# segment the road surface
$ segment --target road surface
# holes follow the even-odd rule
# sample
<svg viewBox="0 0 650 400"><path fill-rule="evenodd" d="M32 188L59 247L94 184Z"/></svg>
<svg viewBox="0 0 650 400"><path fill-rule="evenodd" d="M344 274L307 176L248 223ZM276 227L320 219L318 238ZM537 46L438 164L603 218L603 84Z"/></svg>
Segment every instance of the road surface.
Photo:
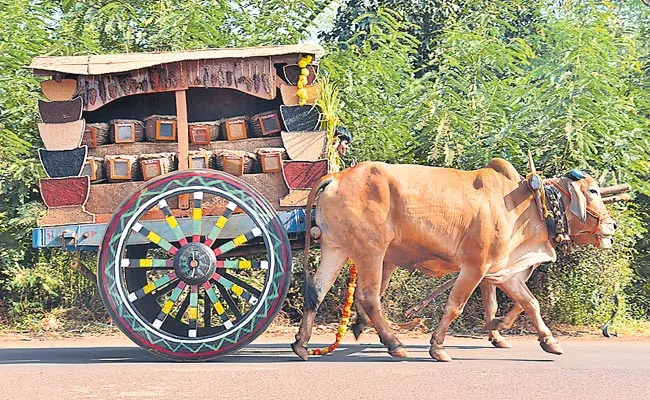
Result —
<svg viewBox="0 0 650 400"><path fill-rule="evenodd" d="M372 334L357 344L347 336L339 349L329 356L313 357L307 362L298 361L289 348L291 336L263 337L236 354L216 361L200 363L177 363L164 361L135 346L123 337L25 341L5 336L0 339L0 399L74 400L79 399L234 399L280 399L284 400L303 399L480 399L650 399L650 340L629 338L559 338L567 354L556 356L543 353L534 337L510 338L513 349L493 349L485 339L449 337L446 343L449 353L455 360L451 363L436 363L428 357L428 341L426 337L400 337L408 346L411 358L405 361L390 358ZM314 337L313 343L328 344L332 335Z"/></svg>

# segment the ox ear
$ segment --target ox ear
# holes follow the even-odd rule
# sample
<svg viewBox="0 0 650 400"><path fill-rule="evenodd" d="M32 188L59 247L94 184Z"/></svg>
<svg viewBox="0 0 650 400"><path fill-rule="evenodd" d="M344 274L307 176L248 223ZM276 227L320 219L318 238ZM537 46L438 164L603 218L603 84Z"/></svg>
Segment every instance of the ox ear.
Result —
<svg viewBox="0 0 650 400"><path fill-rule="evenodd" d="M568 187L571 195L570 206L570 211L575 215L576 215L581 222L585 222L586 218L586 198L580 189L579 181L570 181Z"/></svg>

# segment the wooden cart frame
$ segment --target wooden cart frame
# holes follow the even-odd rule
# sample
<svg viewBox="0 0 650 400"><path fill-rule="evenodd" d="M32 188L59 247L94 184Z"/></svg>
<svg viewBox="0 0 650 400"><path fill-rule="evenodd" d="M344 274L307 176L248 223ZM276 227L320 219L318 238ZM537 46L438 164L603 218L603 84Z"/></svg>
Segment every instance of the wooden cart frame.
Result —
<svg viewBox="0 0 650 400"><path fill-rule="evenodd" d="M42 85L45 96L69 107L80 96L83 100L83 118L89 123L109 123L115 119L143 121L147 114L164 116L174 114L174 141L160 141L158 129L153 135L158 141L120 143L121 139L86 150L94 160L117 155L129 157L153 153L176 153L177 172L166 173L145 182L137 180L137 164L122 183L97 183L95 175L87 177L65 172L72 159L60 150L42 149L42 155L56 167L62 166L63 177L41 180L41 193L48 210L33 233L34 248L54 247L82 251L98 251L97 282L102 299L115 324L138 345L173 360L204 360L232 353L262 333L280 309L287 292L291 275L291 247L301 244L294 240L305 228L304 202L309 184L327 171L327 160L283 160L293 149L286 149L280 132L273 136L262 130L262 137L233 140L226 128L218 141L189 142L188 123L255 115L275 110L293 103L297 88L286 90L291 83L282 80L283 67L308 60L313 64L323 51L317 44L236 49L215 49L194 51L63 57L36 57L30 66L36 75L53 77ZM251 162L257 149L279 148L274 160L283 168L261 169L237 177L214 169L190 169L189 151L245 153ZM74 144L83 132L65 132L59 136ZM322 146L315 154L325 154L325 139L314 141L311 133L309 146ZM58 103L48 103L48 120L56 120ZM114 172L108 162L108 178Z"/></svg>

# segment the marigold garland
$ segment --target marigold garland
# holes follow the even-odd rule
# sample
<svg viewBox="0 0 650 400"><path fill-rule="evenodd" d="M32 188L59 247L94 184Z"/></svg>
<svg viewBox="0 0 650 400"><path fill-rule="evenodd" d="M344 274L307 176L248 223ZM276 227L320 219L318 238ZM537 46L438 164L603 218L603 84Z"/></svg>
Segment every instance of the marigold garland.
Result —
<svg viewBox="0 0 650 400"><path fill-rule="evenodd" d="M356 288L357 276L357 271L354 264L350 262L350 274L348 282L346 300L342 307L342 317L339 326L337 330L335 342L326 347L319 349L315 349L309 350L309 355L324 355L332 352L338 347L347 329L347 326L349 322L351 310L354 298L354 293Z"/></svg>
<svg viewBox="0 0 650 400"><path fill-rule="evenodd" d="M313 61L313 57L310 55L306 55L299 60L298 65L301 69L297 84L298 89L297 94L299 98L299 105L301 106L307 104L308 94L305 88L308 82L309 69L306 67Z"/></svg>

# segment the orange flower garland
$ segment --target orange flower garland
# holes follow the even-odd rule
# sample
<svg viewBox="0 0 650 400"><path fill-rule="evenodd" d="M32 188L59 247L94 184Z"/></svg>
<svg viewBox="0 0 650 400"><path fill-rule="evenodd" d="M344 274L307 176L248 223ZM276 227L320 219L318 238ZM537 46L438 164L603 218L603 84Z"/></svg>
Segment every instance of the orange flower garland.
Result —
<svg viewBox="0 0 650 400"><path fill-rule="evenodd" d="M337 330L335 342L326 347L319 349L315 349L309 350L309 355L324 355L330 353L336 349L339 345L345 332L346 332L350 317L351 309L353 303L357 277L357 271L354 264L350 262L350 274L347 289L347 296L342 308L342 317L339 326Z"/></svg>

